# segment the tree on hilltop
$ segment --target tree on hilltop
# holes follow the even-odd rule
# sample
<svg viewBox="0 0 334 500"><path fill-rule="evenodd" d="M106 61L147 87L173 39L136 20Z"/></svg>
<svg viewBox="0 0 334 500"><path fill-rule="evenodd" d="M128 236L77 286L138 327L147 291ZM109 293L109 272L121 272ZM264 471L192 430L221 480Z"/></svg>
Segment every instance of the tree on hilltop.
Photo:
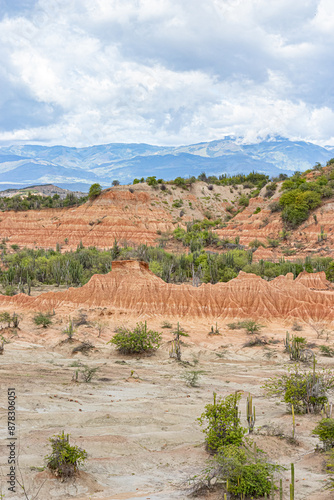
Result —
<svg viewBox="0 0 334 500"><path fill-rule="evenodd" d="M102 189L100 184L96 183L94 184L92 184L89 190L89 194L88 195L90 200L93 200L101 194Z"/></svg>

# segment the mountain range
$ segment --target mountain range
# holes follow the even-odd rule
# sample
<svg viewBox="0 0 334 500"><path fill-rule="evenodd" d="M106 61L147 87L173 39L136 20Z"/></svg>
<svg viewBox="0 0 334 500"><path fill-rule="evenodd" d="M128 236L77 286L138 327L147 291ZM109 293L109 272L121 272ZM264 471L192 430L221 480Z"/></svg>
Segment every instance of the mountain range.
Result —
<svg viewBox="0 0 334 500"><path fill-rule="evenodd" d="M60 187L72 190L87 191L92 183L98 182L104 187L108 187L116 179L122 184L132 183L133 179L154 175L158 178L169 180L179 176L188 177L193 175L197 176L204 171L207 175L236 174L240 173L247 174L254 171L274 176L299 170L304 171L318 163L326 163L333 155L334 146L323 147L309 142L294 141L278 136L268 138L258 143L246 144L239 139L227 135L224 139L184 146L170 147L139 144L114 143L80 148L60 146L26 145L15 145L0 147L0 189L19 188L34 184L55 184Z"/></svg>

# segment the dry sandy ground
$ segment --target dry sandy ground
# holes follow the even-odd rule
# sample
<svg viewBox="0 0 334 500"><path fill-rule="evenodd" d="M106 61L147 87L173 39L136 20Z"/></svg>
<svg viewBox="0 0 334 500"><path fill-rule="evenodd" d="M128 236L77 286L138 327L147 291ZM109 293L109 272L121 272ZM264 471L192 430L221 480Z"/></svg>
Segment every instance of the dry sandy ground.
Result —
<svg viewBox="0 0 334 500"><path fill-rule="evenodd" d="M324 490L328 477L323 470L323 455L314 451L318 440L310 435L320 416L296 416L298 446L289 444L287 439L265 435L265 426L274 424L281 427L286 435L292 435L292 420L284 405L275 399L265 399L261 387L264 380L280 371L289 363L287 355L283 353L283 342L265 347L241 348L248 337L241 331L230 331L223 325L219 325L222 335L211 337L206 334L210 328L206 324L183 323L190 335L183 349L183 359L191 364L182 365L169 357L169 340L172 335L164 330L164 344L154 356L137 358L119 355L106 341L112 336L113 325L108 324L99 339L95 327L81 326L76 334L77 339L92 340L97 349L86 356L72 353L72 347L78 344L60 343L65 338L60 334L64 324L59 320L48 330L33 328L31 318L25 317L16 336L6 330L2 331L3 336L10 339L0 360L0 402L1 416L0 457L3 499L13 500L25 498L42 500L57 499L127 500L140 498L154 500L187 499L187 480L202 469L208 456L203 445L203 434L196 420L211 401L213 390L223 397L237 390L242 392L241 410L243 425L246 426L245 404L248 391L252 394L257 413L256 429L263 427L254 438L259 447L268 453L271 458L286 466L294 461L296 470L296 499L329 500L334 494ZM51 450L47 439L62 430L70 434L72 443L84 448L88 454L88 460L76 480L61 483L47 472L37 470L44 465L44 456ZM20 468L28 496L21 492L14 494L7 491L5 477L8 472L6 440L6 395L8 387L15 387L17 398L17 431ZM74 361L100 368L92 383L75 383L72 378L76 368L72 366ZM182 376L189 370L203 370L198 387L188 387ZM281 340L285 335L286 325L278 325L263 328L263 335ZM301 334L320 344L325 344L325 339L316 339L312 332L305 329ZM288 499L289 475L289 470L283 474L285 497ZM330 358L319 357L319 365L333 364ZM162 324L160 320L148 326L157 327ZM222 498L212 494L209 498Z"/></svg>

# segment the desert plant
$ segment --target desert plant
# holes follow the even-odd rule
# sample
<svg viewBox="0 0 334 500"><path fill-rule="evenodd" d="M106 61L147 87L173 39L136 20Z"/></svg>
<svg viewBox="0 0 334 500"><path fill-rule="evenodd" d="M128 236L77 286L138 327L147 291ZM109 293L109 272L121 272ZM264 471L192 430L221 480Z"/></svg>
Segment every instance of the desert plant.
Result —
<svg viewBox="0 0 334 500"><path fill-rule="evenodd" d="M319 346L319 351L322 356L330 357L334 357L334 349L328 346L322 345Z"/></svg>
<svg viewBox="0 0 334 500"><path fill-rule="evenodd" d="M69 478L75 475L78 469L78 466L82 464L86 459L87 455L86 451L74 445L70 445L69 440L69 434L64 434L64 430L61 434L56 435L49 439L51 443L52 450L51 454L45 457L46 463L47 466L54 475L63 479Z"/></svg>
<svg viewBox="0 0 334 500"><path fill-rule="evenodd" d="M161 326L161 328L166 328L170 329L172 328L172 324L168 321L165 320L165 322L164 320Z"/></svg>
<svg viewBox="0 0 334 500"><path fill-rule="evenodd" d="M238 404L241 398L241 395L237 393L231 394L223 398L217 398L215 391L213 394L213 403L210 403L205 406L205 410L198 419L200 425L206 424L206 428L202 430L206 435L206 444L208 452L215 453L222 447L232 444L239 446L242 442L243 438L247 430L241 426L238 410Z"/></svg>
<svg viewBox="0 0 334 500"><path fill-rule="evenodd" d="M318 424L312 432L313 435L317 435L322 443L325 451L334 447L334 418L323 418Z"/></svg>
<svg viewBox="0 0 334 500"><path fill-rule="evenodd" d="M18 327L20 320L19 316L14 312L11 319L13 324L13 327L16 328Z"/></svg>
<svg viewBox="0 0 334 500"><path fill-rule="evenodd" d="M153 351L159 348L161 341L161 333L152 330L148 330L146 320L145 323L139 322L133 330L123 327L118 328L118 332L114 336L108 343L114 344L119 352L126 354L135 354Z"/></svg>
<svg viewBox="0 0 334 500"><path fill-rule="evenodd" d="M10 328L11 322L12 322L12 318L10 314L11 313L5 312L0 313L0 323L7 323L8 328Z"/></svg>
<svg viewBox="0 0 334 500"><path fill-rule="evenodd" d="M267 345L268 343L267 339L263 337L257 337L259 336L250 339L250 340L243 344L243 348L250 347Z"/></svg>
<svg viewBox="0 0 334 500"><path fill-rule="evenodd" d="M295 321L292 326L292 330L295 331L302 331L303 329L303 327L296 322L298 321Z"/></svg>
<svg viewBox="0 0 334 500"><path fill-rule="evenodd" d="M182 328L178 321L177 325L177 329L173 332L172 332L174 336L174 340L172 341L171 348L169 354L170 357L174 357L179 361L181 361L181 347L180 336L189 336Z"/></svg>
<svg viewBox="0 0 334 500"><path fill-rule="evenodd" d="M91 382L92 379L96 373L99 369L99 367L96 367L92 368L87 365L84 365L83 367L83 371L81 371L81 372L84 382L88 383Z"/></svg>
<svg viewBox="0 0 334 500"><path fill-rule="evenodd" d="M306 338L302 337L293 336L293 334L291 338L289 332L286 332L285 347L286 351L289 353L290 357L291 360L296 361L300 361L305 360L305 356L304 356L306 348L307 342L306 343Z"/></svg>
<svg viewBox="0 0 334 500"><path fill-rule="evenodd" d="M267 237L268 246L274 248L278 247L280 243L279 240L270 238L271 237Z"/></svg>
<svg viewBox="0 0 334 500"><path fill-rule="evenodd" d="M100 321L96 321L94 324L98 332L98 338L99 338L107 326L107 324Z"/></svg>
<svg viewBox="0 0 334 500"><path fill-rule="evenodd" d="M211 331L210 329L209 335L220 335L220 332L216 321L215 327L213 326L211 326Z"/></svg>
<svg viewBox="0 0 334 500"><path fill-rule="evenodd" d="M33 319L35 324L38 326L40 326L40 325L44 328L46 328L52 324L52 321L50 317L50 314L48 313L39 312L37 315L35 315Z"/></svg>
<svg viewBox="0 0 334 500"><path fill-rule="evenodd" d="M191 370L189 371L188 371L181 376L186 382L187 384L188 385L192 387L197 387L199 386L198 382L201 374L205 372L202 370Z"/></svg>
<svg viewBox="0 0 334 500"><path fill-rule="evenodd" d="M268 397L273 396L279 396L288 406L291 409L292 404L296 413L319 413L328 401L328 391L334 387L334 373L330 370L323 369L320 371L315 372L315 364L312 371L302 371L296 363L287 373L270 378L262 387Z"/></svg>
<svg viewBox="0 0 334 500"><path fill-rule="evenodd" d="M259 331L263 327L255 321L251 320L246 320L244 321L239 321L235 323L231 323L227 324L228 328L233 330L238 329L245 329L247 333L252 334Z"/></svg>
<svg viewBox="0 0 334 500"><path fill-rule="evenodd" d="M249 396L247 398L246 410L248 427L249 429L249 433L252 433L254 429L256 418L255 410L255 406L253 406L253 403L251 394L249 394Z"/></svg>
<svg viewBox="0 0 334 500"><path fill-rule="evenodd" d="M87 316L87 313L83 312L84 311L79 311L78 316L78 317L74 319L73 324L74 322L74 325L78 327L78 326L90 324L89 323Z"/></svg>
<svg viewBox="0 0 334 500"><path fill-rule="evenodd" d="M92 343L88 342L84 341L86 342L83 342L77 346L73 348L72 353L73 354L80 352L84 354L87 354L90 350L94 349L94 345Z"/></svg>
<svg viewBox="0 0 334 500"><path fill-rule="evenodd" d="M241 327L245 329L247 333L252 334L256 332L259 332L262 327L262 326L255 321L251 320L248 320L241 322Z"/></svg>
<svg viewBox="0 0 334 500"><path fill-rule="evenodd" d="M73 323L71 318L69 318L69 323L67 327L62 332L62 333L67 335L69 341L72 341L75 331L75 327L74 329Z"/></svg>
<svg viewBox="0 0 334 500"><path fill-rule="evenodd" d="M266 497L270 494L274 494L276 487L273 481L273 475L278 472L285 469L284 467L270 463L266 458L263 452L255 446L251 447L244 444L241 446L231 445L221 448L202 473L194 477L189 480L193 482L192 493L197 495L213 488L221 488L225 493L221 498L227 499L227 495L231 494L238 499L251 498Z"/></svg>

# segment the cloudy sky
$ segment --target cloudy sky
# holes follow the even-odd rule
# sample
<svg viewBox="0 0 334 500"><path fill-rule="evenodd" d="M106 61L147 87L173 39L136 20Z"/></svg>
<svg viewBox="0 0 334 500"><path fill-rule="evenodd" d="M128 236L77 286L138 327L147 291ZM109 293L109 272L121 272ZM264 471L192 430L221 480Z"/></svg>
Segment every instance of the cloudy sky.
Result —
<svg viewBox="0 0 334 500"><path fill-rule="evenodd" d="M143 142L162 145L177 145L217 139L232 134L253 142L270 134L277 134L294 139L303 139L323 145L334 144L334 66L334 0L37 0L0 0L0 143L36 143L81 146L112 142Z"/></svg>

